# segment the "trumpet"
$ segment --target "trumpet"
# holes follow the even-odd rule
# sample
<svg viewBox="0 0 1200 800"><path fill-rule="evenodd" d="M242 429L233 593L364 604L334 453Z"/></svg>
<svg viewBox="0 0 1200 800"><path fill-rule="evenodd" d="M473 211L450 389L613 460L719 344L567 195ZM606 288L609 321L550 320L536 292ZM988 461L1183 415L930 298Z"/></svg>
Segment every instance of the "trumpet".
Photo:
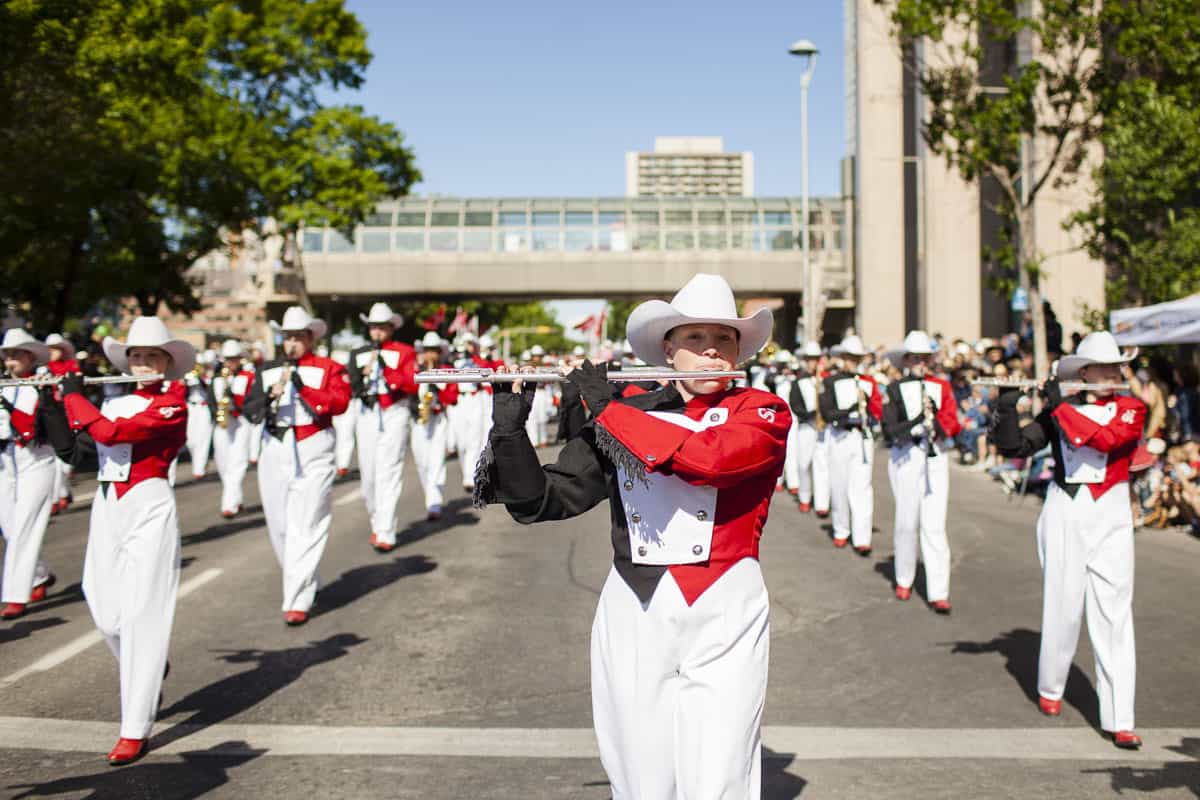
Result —
<svg viewBox="0 0 1200 800"><path fill-rule="evenodd" d="M462 368L458 369L437 369L420 372L415 376L416 384L443 383L510 383L519 381L530 383L564 383L568 379L556 369L538 369L528 372L499 372L490 368ZM744 378L746 374L740 370L715 370L681 371L664 368L628 368L606 374L608 382L630 382L668 380L698 380Z"/></svg>
<svg viewBox="0 0 1200 800"><path fill-rule="evenodd" d="M972 386L995 387L1003 389L1017 389L1023 391L1039 389L1044 382L1033 379L1013 379L981 378L970 381ZM1076 381L1064 381L1059 383L1060 390L1065 393L1082 391L1092 392L1129 391L1130 387L1128 383L1091 383Z"/></svg>
<svg viewBox="0 0 1200 800"><path fill-rule="evenodd" d="M435 393L431 390L427 390L422 396L418 404L418 423L423 425L428 423L432 417L435 398Z"/></svg>
<svg viewBox="0 0 1200 800"><path fill-rule="evenodd" d="M215 423L222 429L228 429L230 422L230 409L232 404L231 393L232 395L231 372L228 367L223 367L220 373L220 377L224 380L224 385L222 396L218 399L215 414Z"/></svg>
<svg viewBox="0 0 1200 800"><path fill-rule="evenodd" d="M87 377L83 379L84 385L121 384L142 382L151 383L164 380L165 376L160 373L140 376L128 375L122 375ZM0 388L18 387L27 386L36 387L57 386L63 381L65 376L41 375L25 378L14 378L0 379Z"/></svg>

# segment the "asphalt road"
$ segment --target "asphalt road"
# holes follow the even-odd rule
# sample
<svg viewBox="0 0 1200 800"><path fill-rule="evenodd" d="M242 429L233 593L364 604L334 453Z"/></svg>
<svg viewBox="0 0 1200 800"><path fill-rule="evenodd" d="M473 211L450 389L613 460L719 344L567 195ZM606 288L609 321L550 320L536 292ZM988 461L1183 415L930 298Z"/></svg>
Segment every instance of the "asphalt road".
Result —
<svg viewBox="0 0 1200 800"><path fill-rule="evenodd" d="M367 519L353 478L335 485L334 531L322 566L323 585L312 622L298 629L281 624L279 571L266 536L254 472L247 477L247 513L231 522L219 518L216 479L178 485L185 566L171 649L172 669L150 756L134 766L112 770L102 758L117 737L118 702L115 660L97 638L79 588L87 524L86 501L53 520L44 552L59 580L49 599L19 621L0 624L0 797L161 798L292 796L368 798L608 798L609 792L590 731L588 636L596 599L611 559L605 508L566 523L518 527L500 507L475 512L459 489L458 465L451 461L447 515L427 523L410 461L402 500L400 546L387 556L369 549ZM891 596L891 502L882 457L876 472L876 551L869 559L830 546L828 526L778 493L764 539L762 559L772 603L771 676L766 715L764 797L1091 797L1150 793L1155 797L1200 797L1200 616L1196 613L1200 542L1180 533L1152 531L1137 535L1138 726L1147 744L1139 754L1119 751L1099 736L1090 647L1082 636L1061 719L1044 719L1035 708L1041 579L1032 536L1038 501L1010 502L985 476L954 469L951 483L952 617L937 617L917 598L901 604ZM75 491L85 497L94 487L82 481Z"/></svg>

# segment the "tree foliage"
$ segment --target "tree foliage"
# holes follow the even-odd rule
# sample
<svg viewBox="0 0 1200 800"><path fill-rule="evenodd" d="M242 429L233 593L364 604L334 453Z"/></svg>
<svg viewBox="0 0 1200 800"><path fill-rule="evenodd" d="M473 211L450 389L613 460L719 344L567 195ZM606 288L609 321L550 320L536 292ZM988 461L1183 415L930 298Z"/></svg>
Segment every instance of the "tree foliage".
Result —
<svg viewBox="0 0 1200 800"><path fill-rule="evenodd" d="M340 0L90 0L13 0L0 7L0 276L0 301L25 305L37 325L53 329L102 298L133 295L149 314L162 302L175 310L195 310L198 301L183 272L200 255L223 245L223 230L238 230L270 215L289 225L307 217L349 230L384 196L404 194L419 177L400 131L353 106L322 106L319 90L359 87L370 58L364 29Z"/></svg>

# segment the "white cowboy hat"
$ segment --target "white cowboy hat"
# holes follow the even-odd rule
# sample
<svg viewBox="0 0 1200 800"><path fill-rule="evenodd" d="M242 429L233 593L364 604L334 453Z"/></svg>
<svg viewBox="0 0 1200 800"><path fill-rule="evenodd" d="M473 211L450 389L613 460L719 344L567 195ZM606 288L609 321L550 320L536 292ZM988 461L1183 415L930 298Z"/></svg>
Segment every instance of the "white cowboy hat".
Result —
<svg viewBox="0 0 1200 800"><path fill-rule="evenodd" d="M819 344L814 341L808 341L801 348L797 348L795 353L798 357L811 359L812 358L819 358L822 354L822 350Z"/></svg>
<svg viewBox="0 0 1200 800"><path fill-rule="evenodd" d="M444 349L448 349L447 343L440 337L436 331L427 331L422 338L417 344L419 350L426 350L435 348Z"/></svg>
<svg viewBox="0 0 1200 800"><path fill-rule="evenodd" d="M531 358L531 352L527 350L521 353L520 357L520 361L525 362L529 361Z"/></svg>
<svg viewBox="0 0 1200 800"><path fill-rule="evenodd" d="M485 334L479 338L478 343L481 350L491 349L495 347L495 342L492 337Z"/></svg>
<svg viewBox="0 0 1200 800"><path fill-rule="evenodd" d="M45 365L49 360L49 350L48 346L37 340L24 330L19 328L11 328L4 333L3 339L0 343L0 353L10 350L23 350L34 355L35 365Z"/></svg>
<svg viewBox="0 0 1200 800"><path fill-rule="evenodd" d="M371 324L388 324L398 328L403 324L403 316L393 311L387 303L381 302L374 303L367 315L359 314L360 318L364 323Z"/></svg>
<svg viewBox="0 0 1200 800"><path fill-rule="evenodd" d="M586 350L580 345L578 345L573 348L572 355L575 357L582 357L586 355Z"/></svg>
<svg viewBox="0 0 1200 800"><path fill-rule="evenodd" d="M858 357L863 357L869 355L860 337L853 334L846 337L837 345L831 349L831 355L848 355Z"/></svg>
<svg viewBox="0 0 1200 800"><path fill-rule="evenodd" d="M243 356L243 349L241 343L235 339L228 339L222 343L220 354L222 359L226 359L239 358Z"/></svg>
<svg viewBox="0 0 1200 800"><path fill-rule="evenodd" d="M1081 341L1074 354L1062 357L1059 361L1057 376L1059 380L1072 380L1077 378L1080 369L1092 364L1125 364L1137 357L1137 347L1127 351L1122 351L1111 333L1107 331L1098 331L1090 334Z"/></svg>
<svg viewBox="0 0 1200 800"><path fill-rule="evenodd" d="M72 343L59 333L49 334L44 343L49 347L62 349L64 359L70 359L75 355L76 349Z"/></svg>
<svg viewBox="0 0 1200 800"><path fill-rule="evenodd" d="M790 352L781 348L774 354L773 361L777 364L789 364L792 362L793 358Z"/></svg>
<svg viewBox="0 0 1200 800"><path fill-rule="evenodd" d="M133 321L124 344L111 337L105 337L102 344L103 351L110 362L122 373L129 373L127 354L128 348L139 347L151 347L163 350L171 356L171 362L165 373L166 380L177 380L183 378L194 367L196 360L196 349L188 342L172 338L161 318L149 316L139 316Z"/></svg>
<svg viewBox="0 0 1200 800"><path fill-rule="evenodd" d="M534 344L530 349L531 356L540 357L545 355L545 350L539 345Z"/></svg>
<svg viewBox="0 0 1200 800"><path fill-rule="evenodd" d="M628 318L626 333L630 352L649 365L668 366L662 342L673 328L688 324L718 324L733 328L739 332L739 351L736 361L740 363L750 359L769 341L774 323L770 309L762 308L750 317L739 317L732 289L722 276L700 272L678 291L669 303L659 300L646 301L635 308Z"/></svg>
<svg viewBox="0 0 1200 800"><path fill-rule="evenodd" d="M890 351L886 354L888 359L898 366L902 363L904 356L911 354L925 356L932 355L937 351L937 347L925 331L919 330L913 330L908 333L900 347Z"/></svg>
<svg viewBox="0 0 1200 800"><path fill-rule="evenodd" d="M323 320L313 317L301 306L291 306L285 312L281 322L277 324L272 321L272 327L284 333L307 330L312 334L314 340L319 340L323 338L327 330L327 325Z"/></svg>

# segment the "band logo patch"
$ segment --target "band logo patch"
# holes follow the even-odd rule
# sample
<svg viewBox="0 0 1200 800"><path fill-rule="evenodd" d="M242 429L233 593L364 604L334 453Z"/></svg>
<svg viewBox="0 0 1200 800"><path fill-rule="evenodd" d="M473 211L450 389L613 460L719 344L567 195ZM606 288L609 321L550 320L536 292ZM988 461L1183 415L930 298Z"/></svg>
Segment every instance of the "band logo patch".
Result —
<svg viewBox="0 0 1200 800"><path fill-rule="evenodd" d="M1126 424L1132 424L1135 422L1136 416L1134 409L1129 409L1124 412L1121 417L1121 421Z"/></svg>
<svg viewBox="0 0 1200 800"><path fill-rule="evenodd" d="M776 412L772 409L763 407L756 410L759 416L770 424L774 424L776 420Z"/></svg>
<svg viewBox="0 0 1200 800"><path fill-rule="evenodd" d="M171 419L177 412L181 410L179 406L164 406L159 409L159 412L164 419Z"/></svg>

